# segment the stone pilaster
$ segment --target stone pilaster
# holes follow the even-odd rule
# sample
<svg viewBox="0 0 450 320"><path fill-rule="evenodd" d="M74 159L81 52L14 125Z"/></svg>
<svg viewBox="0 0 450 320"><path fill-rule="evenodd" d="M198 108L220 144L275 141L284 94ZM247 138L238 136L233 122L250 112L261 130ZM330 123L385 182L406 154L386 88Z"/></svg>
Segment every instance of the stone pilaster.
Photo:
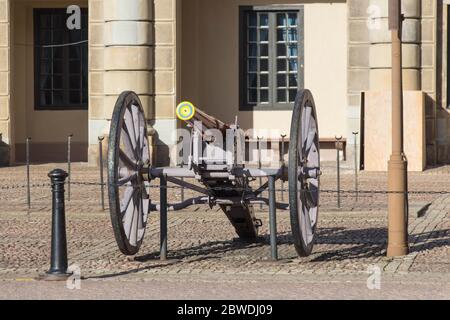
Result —
<svg viewBox="0 0 450 320"><path fill-rule="evenodd" d="M374 8L378 8L380 14L373 18L373 28L369 28L370 40L369 62L370 68L370 89L377 91L391 91L391 33L388 29L388 1L382 0L370 0L370 5ZM402 0L402 12L405 17L403 24L402 41L403 39L403 82L404 90L421 90L421 0Z"/></svg>
<svg viewBox="0 0 450 320"><path fill-rule="evenodd" d="M107 136L109 131L109 122L112 116L114 105L121 92L128 90L134 91L139 95L148 120L153 117L153 87L154 79L153 64L154 50L153 4L153 0L90 0L90 30L91 34L90 47L90 138L90 162L95 164L97 157L97 136L102 135Z"/></svg>
<svg viewBox="0 0 450 320"><path fill-rule="evenodd" d="M177 0L154 0L155 52L155 84L154 88L155 92L155 108L152 121L153 126L157 133L156 146L156 150L158 157L158 165L168 165L170 161L174 164L174 159L171 159L170 154L175 144L174 138L174 132L177 127L177 123L175 113L175 109L177 102L177 87L176 83L177 75L176 69L177 55L176 51L177 41L177 9L179 9Z"/></svg>
<svg viewBox="0 0 450 320"><path fill-rule="evenodd" d="M12 133L10 111L10 30L10 0L0 0L0 136L0 166L7 165L10 163Z"/></svg>
<svg viewBox="0 0 450 320"><path fill-rule="evenodd" d="M437 164L450 164L450 98L447 93L450 74L449 73L449 59L448 42L449 28L448 13L450 2L446 0L444 1L437 1L433 7L434 11L434 16L430 16L430 22L433 21L437 27L437 31L433 38L433 42L430 41L436 49L435 61L436 67L436 73L432 79L435 84L436 90L436 104L435 108L431 109L431 114L435 114L435 125L433 133L436 135L435 145L436 149Z"/></svg>
<svg viewBox="0 0 450 320"><path fill-rule="evenodd" d="M439 161L437 139L437 102L438 98L437 81L437 62L436 55L438 51L437 46L437 0L430 0L428 1L422 1L422 25L421 29L422 45L421 59L422 71L422 89L426 94L426 99L425 103L426 109L426 147L427 161L428 165L436 165Z"/></svg>
<svg viewBox="0 0 450 320"><path fill-rule="evenodd" d="M361 120L361 93L370 89L370 63L369 59L370 45L370 39L369 26L374 22L369 19L372 14L369 0L347 0L348 16L348 94L347 123L347 131L346 136L348 140L348 159L353 163L354 155L354 141L352 132L361 132L360 124Z"/></svg>
<svg viewBox="0 0 450 320"><path fill-rule="evenodd" d="M105 24L104 15L104 5L109 1L101 0L89 0L89 162L93 164L98 163L98 153L97 140L98 136L103 135L107 132L109 124L106 120L104 90L104 43Z"/></svg>

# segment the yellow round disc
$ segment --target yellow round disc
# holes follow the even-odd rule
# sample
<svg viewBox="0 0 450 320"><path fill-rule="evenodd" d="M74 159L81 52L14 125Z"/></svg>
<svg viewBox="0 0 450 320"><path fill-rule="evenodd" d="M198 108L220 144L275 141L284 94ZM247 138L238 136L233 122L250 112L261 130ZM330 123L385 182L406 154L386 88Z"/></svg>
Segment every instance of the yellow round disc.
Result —
<svg viewBox="0 0 450 320"><path fill-rule="evenodd" d="M185 121L191 120L194 116L196 111L195 107L191 102L185 101L183 102L182 102L177 106L176 113L177 116L180 120Z"/></svg>

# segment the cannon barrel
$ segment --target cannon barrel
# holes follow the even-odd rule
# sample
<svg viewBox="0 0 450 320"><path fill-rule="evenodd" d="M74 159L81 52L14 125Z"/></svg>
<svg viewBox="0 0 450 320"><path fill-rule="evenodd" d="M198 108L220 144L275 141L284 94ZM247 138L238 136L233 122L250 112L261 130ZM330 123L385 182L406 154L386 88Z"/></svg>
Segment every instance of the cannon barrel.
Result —
<svg viewBox="0 0 450 320"><path fill-rule="evenodd" d="M187 102L183 102L178 105L177 110L177 115L179 119L183 121L189 126L193 128L196 127L203 132L210 129L215 129L225 132L226 130L231 128L231 125L225 123L218 119L195 107L191 103ZM200 128L199 123L202 123Z"/></svg>

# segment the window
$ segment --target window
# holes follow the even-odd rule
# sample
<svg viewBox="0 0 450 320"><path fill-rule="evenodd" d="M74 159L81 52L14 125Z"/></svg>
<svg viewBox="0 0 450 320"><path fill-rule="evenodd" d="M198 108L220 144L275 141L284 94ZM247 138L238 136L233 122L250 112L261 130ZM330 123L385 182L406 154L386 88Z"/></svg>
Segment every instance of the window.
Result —
<svg viewBox="0 0 450 320"><path fill-rule="evenodd" d="M251 110L258 109L291 109L299 88L303 88L303 7L297 5L296 9L283 8L279 10L272 7L258 9L252 8L241 8L241 36L240 49L241 53L240 76L241 109Z"/></svg>
<svg viewBox="0 0 450 320"><path fill-rule="evenodd" d="M44 110L87 109L88 103L88 47L87 43L88 33L88 24L87 9L81 9L81 29L71 30L66 26L66 22L70 15L66 13L66 9L34 9L35 67L35 110Z"/></svg>

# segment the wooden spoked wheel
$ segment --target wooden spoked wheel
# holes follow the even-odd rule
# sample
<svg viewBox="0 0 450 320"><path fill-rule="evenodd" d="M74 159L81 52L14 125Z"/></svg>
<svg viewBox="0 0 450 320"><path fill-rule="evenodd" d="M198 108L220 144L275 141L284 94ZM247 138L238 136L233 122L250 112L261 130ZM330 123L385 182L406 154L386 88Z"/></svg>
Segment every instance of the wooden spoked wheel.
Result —
<svg viewBox="0 0 450 320"><path fill-rule="evenodd" d="M289 200L292 234L295 247L299 256L307 256L311 254L316 236L316 230L318 218L319 204L320 178L320 159L319 138L317 118L314 100L310 90L300 90L296 99L292 119L289 152L289 166L288 170L289 186Z"/></svg>
<svg viewBox="0 0 450 320"><path fill-rule="evenodd" d="M116 241L122 253L126 255L135 255L139 250L144 236L150 205L150 199L142 170L150 165L149 146L146 120L140 100L134 92L125 92L120 95L116 103L111 123L108 156L108 189L111 219Z"/></svg>

